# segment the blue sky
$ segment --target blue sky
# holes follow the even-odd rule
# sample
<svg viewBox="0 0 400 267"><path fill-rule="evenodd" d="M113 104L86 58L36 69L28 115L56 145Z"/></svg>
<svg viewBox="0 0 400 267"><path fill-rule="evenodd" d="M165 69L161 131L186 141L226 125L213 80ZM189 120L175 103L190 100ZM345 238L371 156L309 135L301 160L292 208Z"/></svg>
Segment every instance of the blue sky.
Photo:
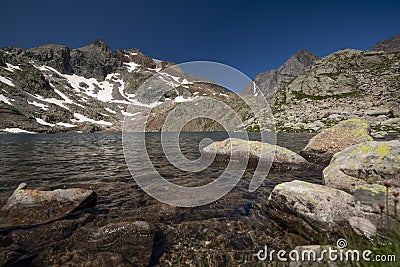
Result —
<svg viewBox="0 0 400 267"><path fill-rule="evenodd" d="M16 46L27 48L49 43L64 44L72 48L83 46L99 38L103 40L113 49L139 48L142 52L152 57L179 63L194 60L208 60L223 63L238 69L252 78L260 72L277 67L298 50L305 49L319 56L325 56L337 50L347 48L368 49L377 42L400 33L400 1L343 1L339 0L301 1L177 1L55 1L8 1L1 4L0 29L1 34L0 46Z"/></svg>

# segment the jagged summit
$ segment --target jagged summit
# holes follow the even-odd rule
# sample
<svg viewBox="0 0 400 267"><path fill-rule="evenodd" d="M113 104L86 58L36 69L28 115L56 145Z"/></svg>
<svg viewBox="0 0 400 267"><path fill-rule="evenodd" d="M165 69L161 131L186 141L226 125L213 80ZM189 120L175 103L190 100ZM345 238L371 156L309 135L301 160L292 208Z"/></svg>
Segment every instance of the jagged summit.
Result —
<svg viewBox="0 0 400 267"><path fill-rule="evenodd" d="M400 52L400 34L399 34L395 36L383 41L379 42L372 47L371 50L376 51L395 52Z"/></svg>
<svg viewBox="0 0 400 267"><path fill-rule="evenodd" d="M299 50L293 55L282 65L277 69L278 74L296 76L301 73L304 69L312 64L315 60L319 59L319 57L310 52L306 50Z"/></svg>
<svg viewBox="0 0 400 267"><path fill-rule="evenodd" d="M285 85L292 80L299 74L307 67L311 65L315 60L320 58L308 51L304 50L299 50L293 55L283 64L279 68L275 70L271 70L263 72L259 74L255 77L254 82L260 90L266 97L270 96L280 89ZM257 95L257 93L252 83L251 83L243 90L243 94L253 94Z"/></svg>

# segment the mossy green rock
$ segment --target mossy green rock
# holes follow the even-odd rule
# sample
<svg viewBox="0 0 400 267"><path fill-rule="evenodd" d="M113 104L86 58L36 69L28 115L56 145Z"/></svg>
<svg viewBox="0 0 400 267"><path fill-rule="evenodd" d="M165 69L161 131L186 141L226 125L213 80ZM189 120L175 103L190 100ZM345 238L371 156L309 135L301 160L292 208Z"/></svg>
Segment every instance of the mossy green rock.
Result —
<svg viewBox="0 0 400 267"><path fill-rule="evenodd" d="M393 140L383 142L369 141L349 147L334 155L328 167L323 170L323 178L325 185L344 190L352 193L357 185L370 184L381 184L388 180L394 186L400 187L400 140Z"/></svg>
<svg viewBox="0 0 400 267"><path fill-rule="evenodd" d="M311 139L307 145L301 152L300 154L309 161L312 162L324 165L328 165L334 154L348 147L361 142L373 140L369 134L370 126L367 121L357 118L346 120L341 122L335 126L322 131Z"/></svg>
<svg viewBox="0 0 400 267"><path fill-rule="evenodd" d="M389 209L390 213L394 213L394 197L392 193L397 190L400 191L400 188L391 187L387 190L385 186L377 184L365 184L356 186L352 195L356 198L356 200L363 204L368 205L374 208L376 212L380 212L379 205L383 205L386 206L386 195L388 198Z"/></svg>

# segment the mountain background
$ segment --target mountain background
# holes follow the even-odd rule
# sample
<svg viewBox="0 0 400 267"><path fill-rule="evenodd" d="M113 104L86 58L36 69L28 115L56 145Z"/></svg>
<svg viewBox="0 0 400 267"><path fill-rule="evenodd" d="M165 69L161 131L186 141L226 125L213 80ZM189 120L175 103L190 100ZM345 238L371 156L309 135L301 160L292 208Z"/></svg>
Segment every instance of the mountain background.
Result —
<svg viewBox="0 0 400 267"><path fill-rule="evenodd" d="M46 45L28 49L5 47L0 50L0 131L5 132L30 132L41 133L72 132L121 131L125 116L133 118L140 123L146 123L148 131L160 131L167 114L181 103L211 97L222 101L234 108L245 122L241 130L259 131L258 123L249 109L238 96L222 87L186 74L172 62L158 60L145 55L135 48L124 50L112 50L100 39L86 46L74 50L62 45ZM318 131L351 117L360 117L369 121L375 133L396 131L400 131L400 42L399 35L378 43L369 50L365 51L350 49L340 50L322 58L301 49L275 70L268 70L257 75L254 80L256 87L252 84L247 85L241 93L255 99L263 94L267 99L275 116L277 131ZM174 89L165 91L161 99L151 99L155 94L159 94L156 87L137 94L138 87L147 79L162 70L168 70L162 77ZM199 119L188 124L184 130L189 131L203 131L222 130L221 126L207 119ZM149 118L141 117L141 112L129 113L126 108L131 103L142 109L153 108Z"/></svg>

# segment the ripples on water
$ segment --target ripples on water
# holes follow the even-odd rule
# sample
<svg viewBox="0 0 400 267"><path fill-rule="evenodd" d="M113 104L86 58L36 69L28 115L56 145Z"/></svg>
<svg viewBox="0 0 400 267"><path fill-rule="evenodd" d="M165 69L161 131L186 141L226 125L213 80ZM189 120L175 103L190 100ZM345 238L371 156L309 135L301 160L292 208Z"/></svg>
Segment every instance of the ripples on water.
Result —
<svg viewBox="0 0 400 267"><path fill-rule="evenodd" d="M271 172L260 188L255 193L248 193L247 188L252 176L252 170L246 171L244 177L230 193L220 200L205 206L196 208L166 208L162 204L146 195L135 183L126 165L122 148L122 137L120 133L96 133L92 134L17 135L0 135L0 205L4 205L7 199L21 182L26 182L29 188L51 189L77 187L94 188L99 196L98 204L93 211L94 217L91 223L99 226L112 222L142 220L154 223L162 237L157 242L163 244L152 262L172 262L175 254L190 256L190 247L202 244L213 235L218 236L224 233L219 245L212 247L210 251L228 250L237 251L252 251L265 243L270 236L268 220L265 216L264 206L270 192L276 184L295 179L300 179L320 183L321 173L299 172ZM171 182L184 185L196 185L218 178L225 167L214 163L206 170L196 174L183 172L168 163L160 147L159 134L148 134L147 139L150 158L158 171ZM180 136L181 151L189 159L194 159L200 156L198 145L203 138L207 137L217 141L227 138L226 133L185 133ZM277 144L299 152L313 135L309 134L277 134ZM257 238L242 236L237 232L250 233L258 229L263 232L258 234ZM206 236L197 233L198 227L207 229L213 233ZM79 244L66 240L70 246L79 249ZM250 139L259 140L258 134L250 134ZM180 251L173 249L186 244Z"/></svg>

